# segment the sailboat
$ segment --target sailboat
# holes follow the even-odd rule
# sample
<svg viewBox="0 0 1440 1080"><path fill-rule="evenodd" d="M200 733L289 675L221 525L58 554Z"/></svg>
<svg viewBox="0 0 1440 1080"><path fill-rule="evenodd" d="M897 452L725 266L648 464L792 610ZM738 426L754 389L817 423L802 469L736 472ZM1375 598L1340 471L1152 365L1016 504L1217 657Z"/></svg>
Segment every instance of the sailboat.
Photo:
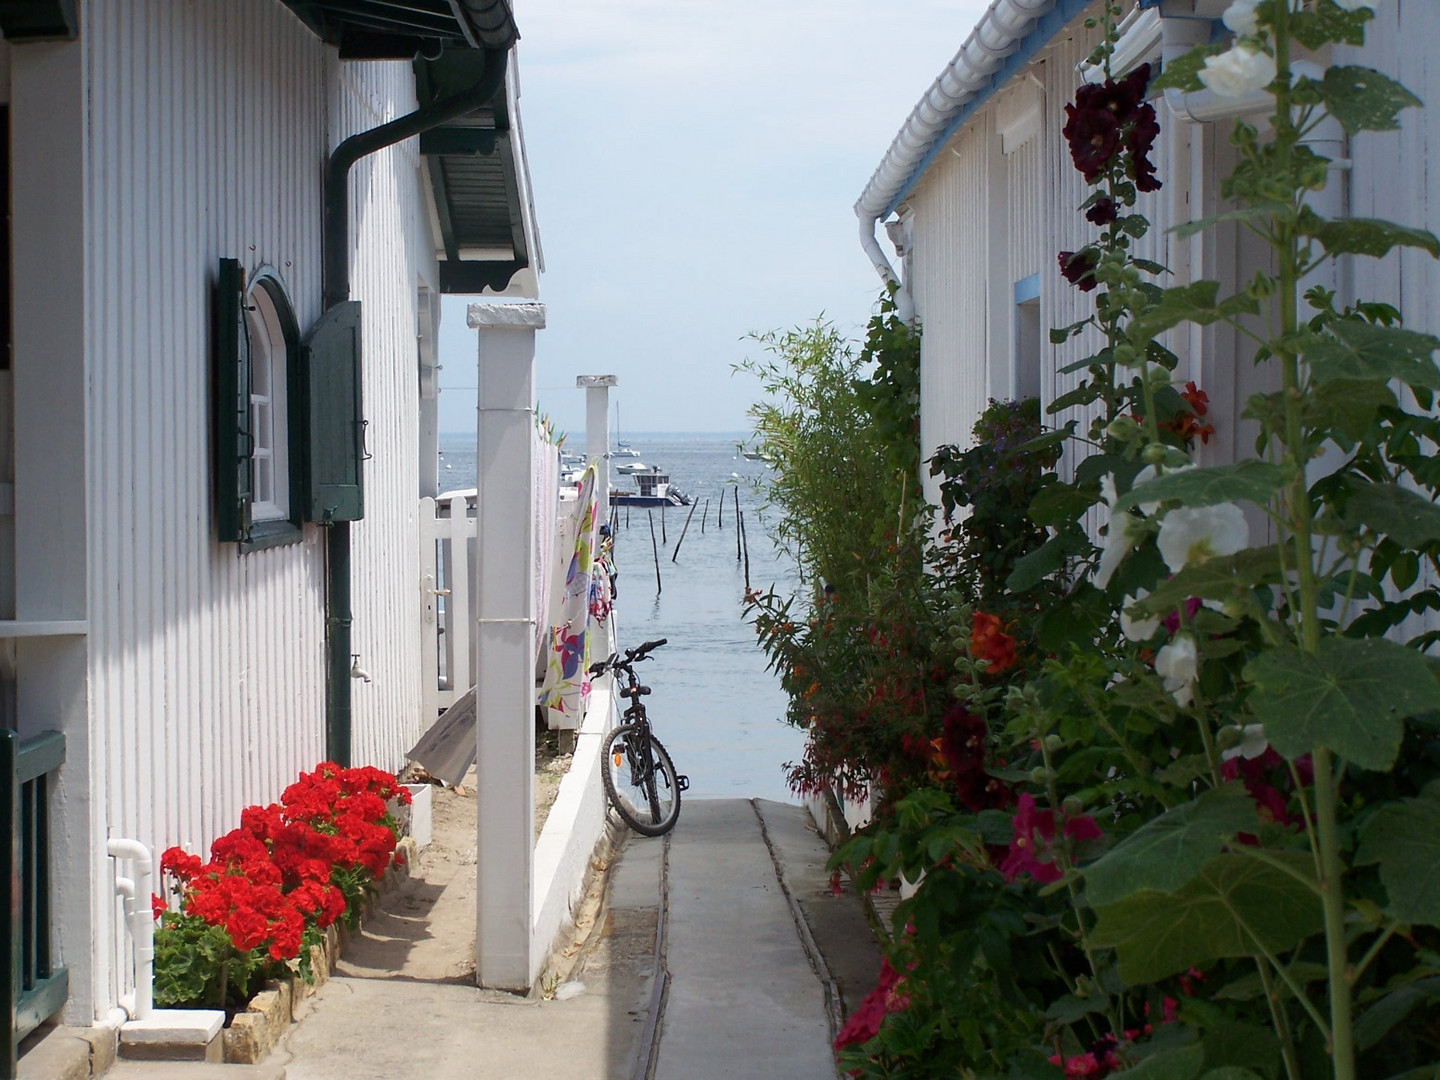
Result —
<svg viewBox="0 0 1440 1080"><path fill-rule="evenodd" d="M627 441L619 438L620 425L619 420L619 401L615 405L615 426L616 438L610 453L611 459L622 458L639 458L639 453L631 447Z"/></svg>

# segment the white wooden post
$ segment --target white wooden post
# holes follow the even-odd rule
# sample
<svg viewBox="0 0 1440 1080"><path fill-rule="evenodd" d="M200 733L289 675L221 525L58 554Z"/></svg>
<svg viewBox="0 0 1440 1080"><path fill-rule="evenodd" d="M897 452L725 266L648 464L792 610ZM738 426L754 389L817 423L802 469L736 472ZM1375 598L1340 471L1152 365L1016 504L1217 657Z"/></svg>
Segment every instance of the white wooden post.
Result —
<svg viewBox="0 0 1440 1080"><path fill-rule="evenodd" d="M481 986L527 991L537 976L540 957L532 942L535 641L533 519L534 335L546 323L543 304L476 303L468 308L467 326L479 330L478 429L477 461L478 609L476 622L477 724L477 979Z"/></svg>
<svg viewBox="0 0 1440 1080"><path fill-rule="evenodd" d="M609 388L619 384L615 375L577 376L576 385L586 390L586 454L589 461L599 463L596 491L597 499L596 521L601 524L608 523L610 514L609 437Z"/></svg>

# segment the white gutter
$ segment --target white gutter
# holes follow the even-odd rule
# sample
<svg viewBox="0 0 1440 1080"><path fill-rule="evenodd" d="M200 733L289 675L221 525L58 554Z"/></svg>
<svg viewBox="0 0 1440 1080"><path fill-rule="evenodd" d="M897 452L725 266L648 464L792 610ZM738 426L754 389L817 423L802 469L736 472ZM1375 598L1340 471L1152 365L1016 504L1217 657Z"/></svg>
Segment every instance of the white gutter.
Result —
<svg viewBox="0 0 1440 1080"><path fill-rule="evenodd" d="M1022 38L1033 30L1035 22L1054 8L1058 0L994 0L950 64L932 84L905 122L855 205L860 228L861 244L884 282L897 286L897 314L908 323L913 321L914 309L908 290L881 249L875 234L877 225L951 120L980 93L989 88L991 78Z"/></svg>
<svg viewBox="0 0 1440 1080"><path fill-rule="evenodd" d="M1210 123L1273 110L1275 97L1267 90L1258 90L1242 97L1222 97L1208 90L1185 92L1171 87L1163 93L1169 113L1176 121L1184 123ZM1163 38L1162 63L1168 63L1189 52L1193 47L1210 42L1213 25L1212 20L1201 18L1166 17L1161 19Z"/></svg>

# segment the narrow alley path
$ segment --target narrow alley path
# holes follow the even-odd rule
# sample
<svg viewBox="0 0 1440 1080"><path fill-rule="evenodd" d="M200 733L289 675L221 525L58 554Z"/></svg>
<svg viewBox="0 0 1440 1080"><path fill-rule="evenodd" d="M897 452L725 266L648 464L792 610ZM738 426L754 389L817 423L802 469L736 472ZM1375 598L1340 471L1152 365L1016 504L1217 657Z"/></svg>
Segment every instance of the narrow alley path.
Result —
<svg viewBox="0 0 1440 1080"><path fill-rule="evenodd" d="M878 969L878 955L858 899L831 895L823 866L828 852L803 808L758 800L698 800L687 804L669 839L628 838L592 901L593 928L577 936L568 972L545 982L552 998L523 998L480 990L473 985L474 872L473 802L459 804L448 821L437 813L436 842L419 859L415 878L392 895L350 948L337 974L317 992L310 1015L294 1027L266 1064L283 1067L286 1080L389 1080L401 1073L433 1080L529 1080L553 1074L576 1080L834 1079L829 1043L844 1000L855 1005ZM657 933L663 921L661 966L656 968Z"/></svg>

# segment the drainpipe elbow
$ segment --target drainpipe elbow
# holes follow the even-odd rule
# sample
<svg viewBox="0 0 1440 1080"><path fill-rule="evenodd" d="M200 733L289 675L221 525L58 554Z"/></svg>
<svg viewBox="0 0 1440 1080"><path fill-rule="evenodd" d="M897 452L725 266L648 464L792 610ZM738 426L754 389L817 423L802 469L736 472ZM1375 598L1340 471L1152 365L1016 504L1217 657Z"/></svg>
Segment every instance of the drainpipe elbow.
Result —
<svg viewBox="0 0 1440 1080"><path fill-rule="evenodd" d="M915 318L914 304L907 285L897 274L881 248L875 232L879 219L861 212L859 230L861 244L883 282L894 289L894 300L897 315L904 324L913 327Z"/></svg>

